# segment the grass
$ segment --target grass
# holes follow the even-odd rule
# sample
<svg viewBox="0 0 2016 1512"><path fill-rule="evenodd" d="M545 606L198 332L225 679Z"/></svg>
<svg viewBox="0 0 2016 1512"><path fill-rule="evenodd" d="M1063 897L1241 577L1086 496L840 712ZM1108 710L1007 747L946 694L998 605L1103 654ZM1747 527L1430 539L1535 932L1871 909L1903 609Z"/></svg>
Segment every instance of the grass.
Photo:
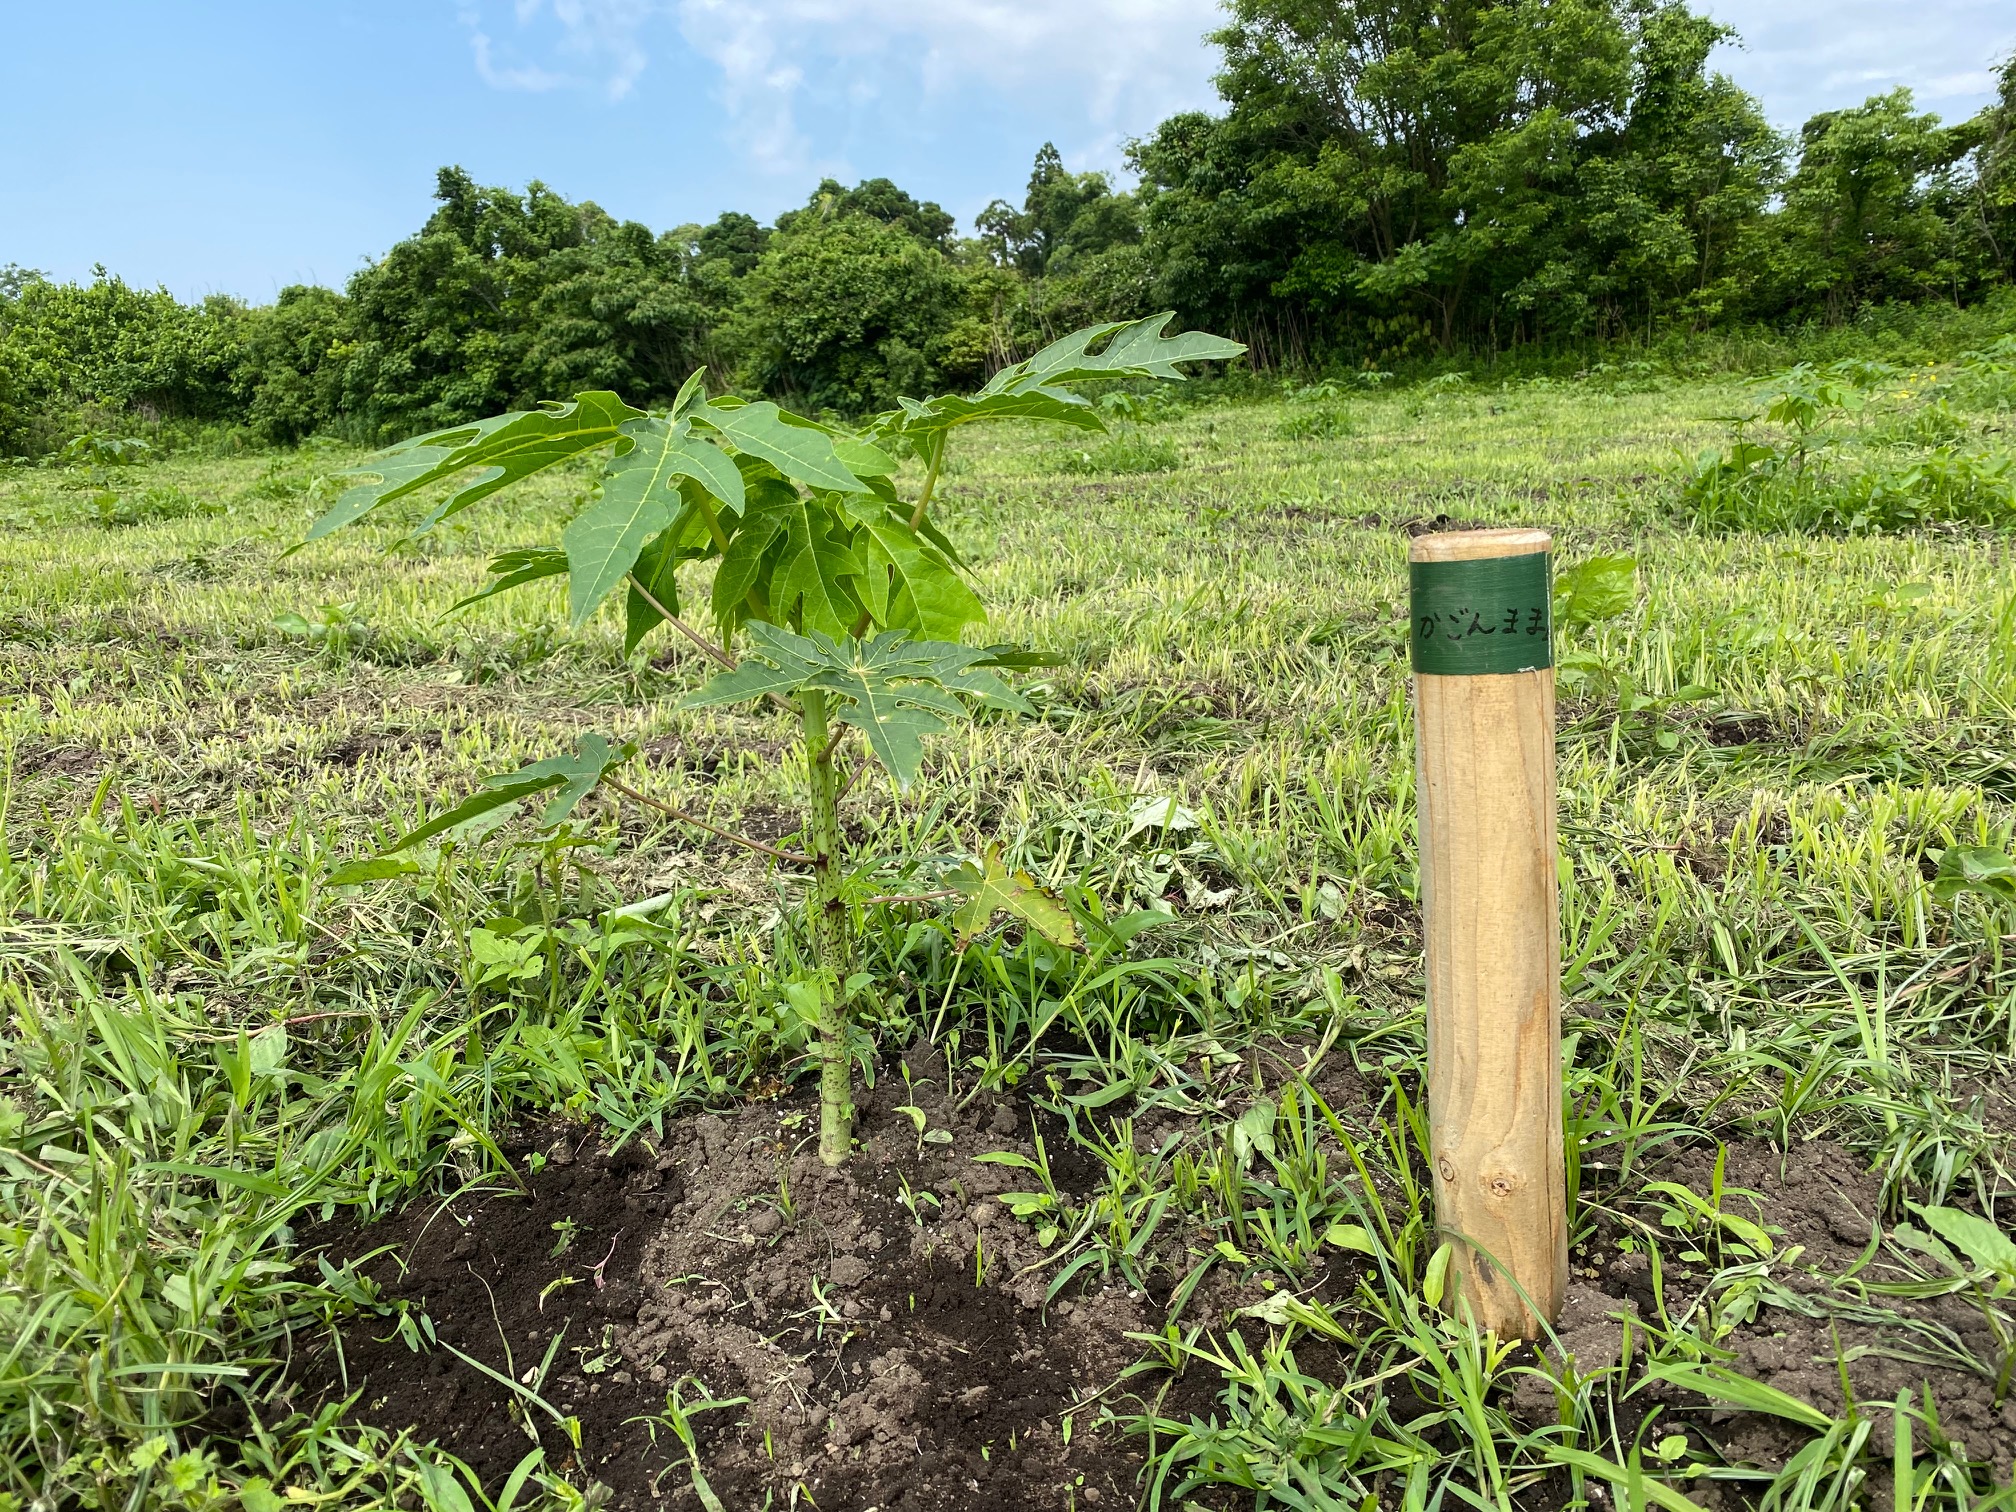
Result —
<svg viewBox="0 0 2016 1512"><path fill-rule="evenodd" d="M1168 1295L1173 1317L1110 1397L1113 1429L1142 1436L1151 1506L1689 1505L1716 1492L1766 1507L2008 1507L2012 1429L1962 1434L1933 1392L1813 1402L1742 1373L1741 1330L1823 1316L1852 1331L1907 1297L1951 1293L1993 1326L1915 1318L1878 1346L2007 1384L2008 1286L1966 1256L1914 1246L1929 1207L2010 1219L2010 1059L2016 1014L2007 904L1990 889L1940 902L1928 882L1947 848L2008 849L2016 810L2016 583L2005 538L1983 531L1799 536L1683 525L1684 459L1721 444L1743 390L1645 381L1383 389L1125 415L1120 440L1066 454L1040 433L971 453L946 482L944 519L999 607L991 634L1064 652L1029 724L990 720L939 742L927 781L900 802L863 784L848 807L928 855L998 835L1014 862L1143 930L1075 954L998 937L957 956L932 909L881 908L867 922L885 1040L934 1035L967 1080L1033 1088L1105 1174L1083 1202L1031 1171L1017 1216L1054 1230L1055 1286L1103 1274ZM0 1507L278 1507L285 1492L347 1506L472 1507L481 1493L439 1455L402 1438L297 1415L273 1387L292 1340L371 1300L353 1276L293 1269L287 1246L304 1220L507 1176L493 1136L517 1116L563 1112L634 1132L803 1070L804 1030L780 988L799 952L778 878L741 852L595 809L557 845L504 829L391 882L335 887L329 875L475 783L596 728L648 744L653 790L763 833L797 808L785 727L762 713L673 710L706 668L669 637L625 663L613 623L568 639L558 601L533 589L442 622L495 548L552 535L532 515L568 504L564 482L386 557L361 537L288 558L340 449L0 473L0 733L7 755L0 964ZM1418 1176L1425 1142L1401 526L1437 520L1552 525L1561 562L1627 552L1640 564L1637 606L1569 637L1560 760L1574 1263L1649 1262L1654 1290L1615 1360L1565 1367L1477 1335L1430 1306L1433 1229ZM1827 1148L1878 1177L1860 1262L1813 1275L1723 1152ZM585 1489L531 1459L512 1497L578 1507ZM1784 1452L1748 1458L1710 1409L1783 1426ZM1222 1283L1248 1300L1229 1326L1194 1301ZM1165 1391L1176 1368L1212 1405L1178 1411Z"/></svg>

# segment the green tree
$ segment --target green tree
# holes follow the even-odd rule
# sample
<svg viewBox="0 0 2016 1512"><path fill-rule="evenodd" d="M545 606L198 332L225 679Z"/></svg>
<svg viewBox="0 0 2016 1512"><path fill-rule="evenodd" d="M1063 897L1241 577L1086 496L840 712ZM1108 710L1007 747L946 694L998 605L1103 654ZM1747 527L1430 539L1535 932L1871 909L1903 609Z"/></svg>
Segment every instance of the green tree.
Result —
<svg viewBox="0 0 2016 1512"><path fill-rule="evenodd" d="M972 309L946 337L946 350L991 348L996 366L1015 350L1028 350L1054 338L1059 330L1140 315L1148 309L1152 286L1141 251L1140 207L1133 194L1116 192L1104 173L1068 173L1055 145L1047 142L1037 154L1020 208L997 198L976 218L980 250L992 266L1016 275L1007 285L979 277L970 279ZM967 373L948 355L948 371Z"/></svg>
<svg viewBox="0 0 2016 1512"><path fill-rule="evenodd" d="M529 338L515 386L520 396L547 396L590 388L618 388L658 400L674 394L685 375L711 358L710 333L716 313L688 277L682 249L635 222L619 223L597 211L582 216L586 235L580 244L550 252L535 269L536 291L529 300Z"/></svg>
<svg viewBox="0 0 2016 1512"><path fill-rule="evenodd" d="M805 229L813 222L860 215L901 231L922 244L945 253L951 251L956 220L933 201L919 201L886 178L877 177L847 189L831 178L824 179L801 210L786 212L777 218L776 231L788 234Z"/></svg>
<svg viewBox="0 0 2016 1512"><path fill-rule="evenodd" d="M691 238L690 257L695 264L718 264L731 278L740 278L752 270L767 245L772 232L747 215L737 212L727 212L705 228L697 228Z"/></svg>
<svg viewBox="0 0 2016 1512"><path fill-rule="evenodd" d="M1226 58L1217 85L1230 106L1223 119L1179 115L1134 149L1145 182L1148 256L1163 297L1189 314L1239 328L1263 352L1292 357L1314 348L1377 355L1620 328L1716 280L1732 236L1723 218L1754 213L1769 195L1776 145L1753 102L1704 66L1723 29L1666 0L1233 0L1231 21L1214 35Z"/></svg>
<svg viewBox="0 0 2016 1512"><path fill-rule="evenodd" d="M958 292L952 267L941 251L899 226L853 210L828 215L799 212L775 235L744 282L723 343L738 354L749 383L809 408L859 413L892 405L901 395L926 393L934 384L935 371L927 353L951 324Z"/></svg>
<svg viewBox="0 0 2016 1512"><path fill-rule="evenodd" d="M356 339L345 365L345 404L373 434L455 422L479 413L589 386L620 387L645 399L668 399L684 374L710 357L709 334L718 311L691 277L695 249L676 235L660 238L636 222L619 222L592 203L573 204L537 181L522 194L477 184L460 168L443 168L436 183L437 208L420 232L353 277L347 289Z"/></svg>
<svg viewBox="0 0 2016 1512"><path fill-rule="evenodd" d="M1953 232L1964 216L1965 195L1953 171L1967 144L1964 135L1942 129L1937 115L1915 113L1909 89L1899 89L1853 108L1816 115L1802 128L1799 164L1784 189L1784 205L1766 231L1769 277L1794 313L1817 313L1838 322L1866 303L1954 288L1967 271Z"/></svg>
<svg viewBox="0 0 2016 1512"><path fill-rule="evenodd" d="M245 421L259 438L273 444L294 444L319 431L340 427L343 418L344 376L353 334L348 300L331 289L313 286L291 286L282 290L273 305L253 310L246 315L241 384L249 393Z"/></svg>
<svg viewBox="0 0 2016 1512"><path fill-rule="evenodd" d="M1115 193L1106 175L1095 172L1069 174L1055 145L1046 142L1037 154L1022 205L1018 210L1000 198L990 203L975 221L985 246L999 264L1013 267L1031 279L1067 273L1088 258L1140 240L1140 225L1132 195Z"/></svg>
<svg viewBox="0 0 2016 1512"><path fill-rule="evenodd" d="M1965 225L1967 233L1978 239L1984 261L1994 275L2004 279L2016 278L2016 54L2012 54L1999 70L1997 99L1956 131L1956 141L1971 157L1971 173L1965 197Z"/></svg>
<svg viewBox="0 0 2016 1512"><path fill-rule="evenodd" d="M421 231L351 278L348 288L358 337L348 368L346 402L373 432L382 435L423 426L442 425L507 405L516 396L530 341L529 313L539 291L538 264L556 249L578 247L586 238L580 212L537 181L521 196L502 189L478 187L461 168L443 168L437 176L437 208Z"/></svg>

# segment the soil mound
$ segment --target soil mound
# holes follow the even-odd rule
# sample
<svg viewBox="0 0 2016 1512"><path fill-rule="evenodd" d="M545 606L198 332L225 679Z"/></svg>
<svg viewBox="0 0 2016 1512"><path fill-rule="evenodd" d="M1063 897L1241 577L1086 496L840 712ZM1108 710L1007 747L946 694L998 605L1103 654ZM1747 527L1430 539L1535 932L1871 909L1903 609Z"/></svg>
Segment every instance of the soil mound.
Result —
<svg viewBox="0 0 2016 1512"><path fill-rule="evenodd" d="M662 1147L636 1139L612 1151L584 1128L547 1129L508 1148L531 1193L486 1190L416 1207L374 1227L334 1226L306 1236L313 1251L358 1267L410 1320L368 1315L314 1344L290 1372L299 1406L359 1393L356 1417L433 1440L471 1466L494 1493L537 1442L551 1465L610 1488L609 1508L701 1506L687 1452L666 1408L676 1392L713 1491L732 1507L812 1501L824 1512L923 1512L982 1504L1038 1509L1132 1504L1139 1454L1095 1429L1093 1396L1140 1356L1127 1334L1150 1326L1149 1303L1091 1274L1088 1292L1044 1306L1056 1263L998 1197L1042 1186L1031 1170L974 1158L999 1152L1039 1161L1037 1135L1027 1106L982 1095L961 1107L945 1096L942 1065L917 1056L906 1078L883 1079L862 1112L862 1150L846 1170L831 1173L815 1159L816 1105L805 1095L679 1121ZM1053 1168L1061 1192L1091 1171Z"/></svg>

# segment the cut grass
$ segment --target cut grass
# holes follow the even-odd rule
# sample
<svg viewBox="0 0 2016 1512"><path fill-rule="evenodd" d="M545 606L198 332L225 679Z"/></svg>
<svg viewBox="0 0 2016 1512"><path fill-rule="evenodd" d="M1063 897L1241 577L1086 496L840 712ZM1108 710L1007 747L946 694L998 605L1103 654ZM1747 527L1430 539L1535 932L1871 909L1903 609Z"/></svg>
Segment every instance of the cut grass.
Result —
<svg viewBox="0 0 2016 1512"><path fill-rule="evenodd" d="M949 734L914 795L857 787L850 818L899 828L910 855L998 835L1011 861L1128 925L1081 955L995 937L957 956L938 910L890 905L864 920L885 1039L935 1035L967 1083L1025 1086L1056 1107L1103 1189L1074 1205L1031 1172L1023 1219L1055 1228L1053 1290L1103 1275L1167 1299L1175 1317L1101 1405L1146 1437L1155 1505L1553 1505L1591 1492L1674 1509L1719 1492L1771 1506L2008 1506L2012 1427L1990 1331L1920 1313L1873 1334L1897 1294L1952 1279L1895 1236L1922 1206L1955 1205L2009 1225L2010 1043L2016 1020L2006 904L1932 896L1934 851L2006 847L2016 815L2016 580L2000 537L1692 535L1674 524L1682 458L1718 440L1734 389L1539 386L1333 397L1314 427L1286 404L1205 405L1155 424L1155 473L1056 474L1056 439L1036 433L976 451L944 488L947 524L999 607L991 635L1067 652L1069 666L1031 690L1042 717ZM303 1421L274 1392L292 1337L373 1302L353 1277L289 1267L291 1231L306 1218L507 1177L493 1136L516 1118L561 1112L634 1134L803 1067L804 1031L779 989L800 951L776 875L742 852L595 809L557 846L512 831L431 856L419 877L345 888L327 878L475 783L599 728L647 743L653 791L767 837L797 803L785 727L763 713L673 711L706 669L669 637L625 664L613 623L568 640L556 598L537 589L436 618L576 483L493 508L391 557L360 538L291 558L330 453L148 464L126 486L187 510L109 512L85 471L0 473L0 683L8 774L0 910L0 1499L267 1508L285 1487L351 1504L458 1507L481 1493L435 1452L327 1417ZM1420 1301L1434 1246L1417 1172L1425 1137L1401 525L1437 519L1553 526L1562 561L1626 550L1640 561L1638 608L1573 638L1587 675L1564 705L1561 766L1570 1151L1578 1267L1646 1263L1653 1286L1615 1361L1568 1368L1482 1340ZM1843 1150L1878 1183L1859 1262L1811 1275L1765 1203L1725 1179L1720 1149ZM1823 1404L1743 1375L1745 1340L1819 1315L1863 1342ZM1854 1387L1885 1352L1990 1384L1961 1402ZM1216 1414L1164 1414L1165 1367L1205 1372ZM580 1505L556 1457L531 1463L512 1494ZM1318 1090L1346 1066L1366 1093L1347 1107ZM1779 1433L1725 1431L1711 1406Z"/></svg>

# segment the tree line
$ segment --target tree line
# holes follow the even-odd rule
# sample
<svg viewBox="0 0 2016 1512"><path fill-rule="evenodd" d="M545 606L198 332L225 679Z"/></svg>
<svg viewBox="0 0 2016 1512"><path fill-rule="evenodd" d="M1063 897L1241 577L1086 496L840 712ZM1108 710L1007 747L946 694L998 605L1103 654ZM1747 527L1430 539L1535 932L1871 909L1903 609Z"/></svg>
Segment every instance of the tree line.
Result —
<svg viewBox="0 0 2016 1512"><path fill-rule="evenodd" d="M61 284L15 267L0 270L0 455L35 455L96 416L237 426L261 442L289 444L321 432L374 441L594 387L663 402L697 366L805 409L856 413L944 387L972 384L1066 329L1163 310L1248 343L1257 366L1379 366L1739 323L1841 322L1880 302L1975 299L2016 276L2016 58L2001 65L1997 99L1971 120L1948 127L1900 90L1814 117L1789 139L1708 58L1732 31L1673 0L1230 0L1218 31L1220 112L1177 114L1128 148L1137 188L1066 169L1054 146L1041 149L1020 202L994 201L965 236L944 209L878 177L848 188L830 179L768 227L741 212L659 233L533 182L522 194L443 168L426 225L335 289L298 285L261 307L219 296L188 304L99 270L90 284Z"/></svg>

